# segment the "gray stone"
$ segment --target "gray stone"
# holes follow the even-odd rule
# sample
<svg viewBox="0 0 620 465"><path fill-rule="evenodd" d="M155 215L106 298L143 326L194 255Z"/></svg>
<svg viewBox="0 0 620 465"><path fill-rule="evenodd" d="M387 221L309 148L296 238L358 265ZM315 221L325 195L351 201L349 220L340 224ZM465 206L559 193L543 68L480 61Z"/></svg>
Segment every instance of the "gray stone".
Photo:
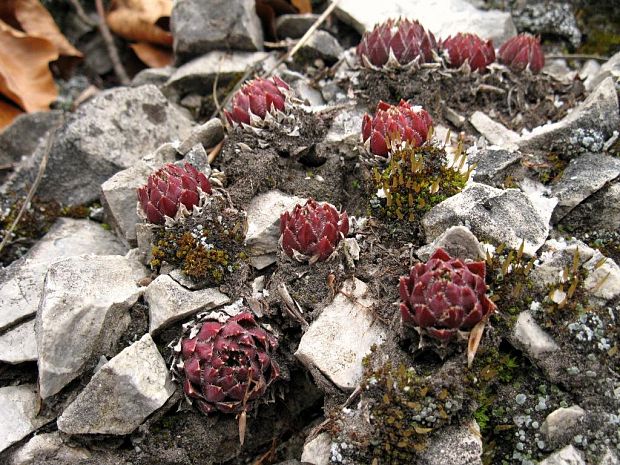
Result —
<svg viewBox="0 0 620 465"><path fill-rule="evenodd" d="M528 311L524 311L519 314L511 336L512 342L534 360L538 360L542 355L559 350L559 347L552 337L539 327L532 316Z"/></svg>
<svg viewBox="0 0 620 465"><path fill-rule="evenodd" d="M396 0L380 2L361 2L357 0L341 0L335 11L339 18L356 29L361 34L366 31L373 28L375 24L380 23L390 18L413 18L419 21L438 38L453 35L454 31L475 33L485 39L492 39L496 47L517 33L510 14L495 10L483 11L476 8L469 2L464 0Z"/></svg>
<svg viewBox="0 0 620 465"><path fill-rule="evenodd" d="M325 105L325 101L320 91L314 88L307 80L303 79L297 79L291 86L294 91L296 96L298 97L306 103L311 106L320 106Z"/></svg>
<svg viewBox="0 0 620 465"><path fill-rule="evenodd" d="M55 110L53 111L29 113L22 114L13 120L12 124L0 132L0 165L15 163L25 156L30 156L41 142L47 139L47 135L50 130L62 122L63 112ZM0 176L2 176L2 171L0 171Z"/></svg>
<svg viewBox="0 0 620 465"><path fill-rule="evenodd" d="M273 55L265 52L235 52L213 51L195 59L179 67L167 82L162 91L168 95L181 97L191 93L211 95L214 80L217 75L219 86L224 86L232 80L237 79L245 73L248 68L255 66L269 66L275 62Z"/></svg>
<svg viewBox="0 0 620 465"><path fill-rule="evenodd" d="M545 459L540 462L539 465L586 465L586 463L582 452L577 449L572 445L568 445L559 451L552 454Z"/></svg>
<svg viewBox="0 0 620 465"><path fill-rule="evenodd" d="M586 81L590 78L596 75L601 70L601 66L597 60L591 59L587 59L579 71L578 76L582 81ZM588 90L592 90L586 88Z"/></svg>
<svg viewBox="0 0 620 465"><path fill-rule="evenodd" d="M82 220L67 218L60 218L54 224L47 234L28 251L27 258L51 263L59 259L83 254L106 255L124 255L128 249L122 244L114 234L103 228L101 224L88 220Z"/></svg>
<svg viewBox="0 0 620 465"><path fill-rule="evenodd" d="M147 223L135 223L138 254L141 263L148 266L153 258L152 253L152 247L155 230L158 226Z"/></svg>
<svg viewBox="0 0 620 465"><path fill-rule="evenodd" d="M169 375L169 370L150 335L146 334L142 338L123 350L98 370L89 383L78 396L64 411L57 421L59 430L68 434L108 434L119 435L128 434L135 430L145 419L162 406L175 391L175 387Z"/></svg>
<svg viewBox="0 0 620 465"><path fill-rule="evenodd" d="M277 190L273 190L253 198L247 208L247 216L248 228L246 236L246 245L253 264L257 269L261 269L275 262L280 234L279 225L280 216L283 212L292 210L297 203L301 204L305 203L304 199L286 194Z"/></svg>
<svg viewBox="0 0 620 465"><path fill-rule="evenodd" d="M524 4L523 8L518 8L512 11L513 20L519 31L527 31L533 34L558 36L567 40L575 49L581 45L582 35L577 23L572 7L568 3L551 1Z"/></svg>
<svg viewBox="0 0 620 465"><path fill-rule="evenodd" d="M361 106L355 106L350 108L346 108L339 112L334 118L328 132L325 137L325 141L331 143L338 143L343 142L353 144L357 144L360 139L360 129L362 126L363 117L366 113L366 109Z"/></svg>
<svg viewBox="0 0 620 465"><path fill-rule="evenodd" d="M318 58L323 60L326 64L330 65L338 61L344 52L344 50L335 37L325 31L317 30L310 37L299 50L298 55L308 60L312 60Z"/></svg>
<svg viewBox="0 0 620 465"><path fill-rule="evenodd" d="M435 250L441 247L445 250L453 257L457 257L463 259L479 260L485 258L485 253L477 238L473 235L469 229L463 226L453 226L444 232L431 243L420 248L416 251L416 255L423 261L428 260Z"/></svg>
<svg viewBox="0 0 620 465"><path fill-rule="evenodd" d="M174 4L171 16L171 30L174 38L173 49L178 60L186 61L190 57L201 55L213 50L233 50L250 51L263 50L263 36L261 24L256 12L254 0L177 0Z"/></svg>
<svg viewBox="0 0 620 465"><path fill-rule="evenodd" d="M276 22L276 30L279 38L290 38L297 39L301 38L316 21L318 19L319 15L308 13L304 14L287 14L277 17Z"/></svg>
<svg viewBox="0 0 620 465"><path fill-rule="evenodd" d="M510 130L501 124L495 121L481 111L475 111L469 119L471 123L478 132L482 135L492 144L497 145L505 149L512 150L516 149L519 136L516 132Z"/></svg>
<svg viewBox="0 0 620 465"><path fill-rule="evenodd" d="M472 423L458 426L448 426L437 431L430 440L428 447L421 453L419 462L428 465L482 465L482 441L478 424L474 420Z"/></svg>
<svg viewBox="0 0 620 465"><path fill-rule="evenodd" d="M549 286L556 284L560 282L565 268L572 269L572 265L576 254L579 253L579 265L582 265L594 256L595 250L591 248L581 241L573 240L566 242L562 242L552 239L547 241L540 250L541 254L541 262L538 266L534 267L531 273L531 278L534 285L543 291Z"/></svg>
<svg viewBox="0 0 620 465"><path fill-rule="evenodd" d="M315 367L338 387L344 390L354 389L360 382L363 372L362 361L374 344L380 345L385 339L387 330L372 314L371 309L374 302L367 294L367 285L358 279L345 281L342 291L353 298L346 297L343 293L338 293L331 304L326 307L302 337L295 355L304 365Z"/></svg>
<svg viewBox="0 0 620 465"><path fill-rule="evenodd" d="M32 320L15 327L0 336L0 362L12 364L17 364L25 362L37 360L37 349L35 331L35 319Z"/></svg>
<svg viewBox="0 0 620 465"><path fill-rule="evenodd" d="M492 147L478 150L468 161L472 164L477 164L472 176L474 181L491 185L498 187L504 183L507 176L518 177L522 177L522 172L520 175L522 154L518 151L514 151L506 150L502 148Z"/></svg>
<svg viewBox="0 0 620 465"><path fill-rule="evenodd" d="M141 71L134 76L131 82L131 86L137 87L142 85L151 84L159 87L163 86L175 71L177 68L170 66L164 66L166 67L152 68L147 68Z"/></svg>
<svg viewBox="0 0 620 465"><path fill-rule="evenodd" d="M214 118L201 125L194 127L189 135L181 144L178 149L181 154L184 155L190 151L196 144L201 144L206 149L213 147L221 141L224 137L224 128L220 118Z"/></svg>
<svg viewBox="0 0 620 465"><path fill-rule="evenodd" d="M559 199L553 214L553 221L557 223L574 208L591 195L595 193L609 182L620 176L620 159L604 154L588 153L571 160L565 169L560 179L552 188L552 194Z"/></svg>
<svg viewBox="0 0 620 465"><path fill-rule="evenodd" d="M542 246L549 232L548 222L543 219L530 200L520 191L516 189L508 189L504 190L477 183L472 183L458 194L445 200L433 208L423 217L422 222L427 238L433 240L451 226L464 225L468 227L474 235L482 240L491 241L497 244L504 243L514 249L518 249L524 240L524 252L528 255L534 255L537 249Z"/></svg>
<svg viewBox="0 0 620 465"><path fill-rule="evenodd" d="M518 142L519 148L524 151L533 150L556 151L569 159L587 151L598 152L602 150L605 141L610 138L620 125L620 117L617 92L612 78L606 78L589 97L563 119L557 122L534 128L531 133L524 136Z"/></svg>
<svg viewBox="0 0 620 465"><path fill-rule="evenodd" d="M37 316L36 330L37 336L40 397L44 399L56 394L71 381L80 375L90 360L111 348L129 323L128 309L136 302L142 292L136 283L146 275L146 270L140 265L121 256L114 255L106 256L82 255L65 259L52 264L47 273Z"/></svg>
<svg viewBox="0 0 620 465"><path fill-rule="evenodd" d="M22 439L51 420L50 418L42 417L37 417L38 406L38 402L36 386L32 385L21 385L17 386L9 386L0 388L0 417L2 420L0 423L0 452Z"/></svg>
<svg viewBox="0 0 620 465"><path fill-rule="evenodd" d="M577 404L567 408L558 408L548 415L542 425L540 430L549 446L553 448L564 445L574 436L579 433L581 420L586 417L586 412Z"/></svg>
<svg viewBox="0 0 620 465"><path fill-rule="evenodd" d="M611 448L607 447L602 457L598 463L597 465L620 465L620 459L619 459L617 454L612 451Z"/></svg>
<svg viewBox="0 0 620 465"><path fill-rule="evenodd" d="M561 224L576 227L585 227L591 230L603 230L612 232L617 230L620 223L620 182L616 182L604 187L582 202L572 210L562 219Z"/></svg>
<svg viewBox="0 0 620 465"><path fill-rule="evenodd" d="M156 86L147 85L138 87L120 87L101 92L78 108L67 120L52 144L45 173L37 190L37 196L42 200L53 200L65 205L77 205L87 203L98 199L100 185L116 172L131 166L143 156L155 149L164 142L186 138L193 123L169 103ZM45 144L40 144L34 156L22 165L3 188L15 190L22 184L28 184L33 180L45 151Z"/></svg>
<svg viewBox="0 0 620 465"><path fill-rule="evenodd" d="M48 233L31 248L23 259L14 262L6 268L0 270L0 330L5 329L18 322L36 313L40 298L46 272L50 263L66 257L87 253L101 255L124 254L126 249L111 232L105 230L100 224L87 220L78 220L66 218L62 218L57 220Z"/></svg>
<svg viewBox="0 0 620 465"><path fill-rule="evenodd" d="M615 54L606 62L600 67L596 73L593 73L586 78L584 84L587 91L591 91L601 84L605 79L610 78L617 83L620 78L620 52Z"/></svg>
<svg viewBox="0 0 620 465"><path fill-rule="evenodd" d="M591 296L603 302L611 301L620 295L620 268L611 258L606 258L597 250L592 257L584 264L584 268L589 272L587 277L584 282L584 288ZM605 258L604 263L600 264L603 258Z"/></svg>
<svg viewBox="0 0 620 465"><path fill-rule="evenodd" d="M221 293L216 288L192 291L185 288L167 275L160 275L147 287L144 293L144 298L149 306L149 332L153 334L175 322L201 311L209 310L230 303L229 297Z"/></svg>
<svg viewBox="0 0 620 465"><path fill-rule="evenodd" d="M304 445L301 460L304 462L308 462L315 465L330 465L330 456L332 440L330 434L326 432L323 432L308 442Z"/></svg>
<svg viewBox="0 0 620 465"><path fill-rule="evenodd" d="M11 465L66 465L83 463L91 457L91 453L86 449L82 447L74 447L66 445L63 441L58 431L54 431L56 432L39 434L32 437L26 444L16 451L12 458Z"/></svg>
<svg viewBox="0 0 620 465"><path fill-rule="evenodd" d="M3 330L36 313L42 291L45 276L49 263L36 260L21 259L12 263L7 267L0 270L0 330Z"/></svg>

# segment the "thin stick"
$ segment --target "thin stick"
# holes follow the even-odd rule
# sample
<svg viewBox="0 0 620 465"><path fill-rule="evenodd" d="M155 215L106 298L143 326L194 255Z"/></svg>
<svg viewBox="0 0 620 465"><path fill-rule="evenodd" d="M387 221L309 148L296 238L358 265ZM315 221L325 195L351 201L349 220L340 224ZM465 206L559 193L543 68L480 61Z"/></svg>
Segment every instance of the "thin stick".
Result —
<svg viewBox="0 0 620 465"><path fill-rule="evenodd" d="M129 85L130 80L120 60L116 47L114 43L114 39L106 23L104 10L102 0L95 0L97 12L99 17L98 27L105 44L116 75L123 86L124 85Z"/></svg>
<svg viewBox="0 0 620 465"><path fill-rule="evenodd" d="M39 185L45 171L50 151L55 138L57 129L61 126L59 125L52 129L48 138L46 144L42 159L35 179L22 205L18 214L10 227L6 230L5 235L0 245L0 253L1 253L10 240L12 234L28 207Z"/></svg>
<svg viewBox="0 0 620 465"><path fill-rule="evenodd" d="M87 25L92 27L96 27L97 23L94 21L87 15L82 6L79 2L79 0L69 0L72 5L76 11L77 16Z"/></svg>
<svg viewBox="0 0 620 465"><path fill-rule="evenodd" d="M332 2L321 15L301 38L297 43L288 53L278 60L274 66L266 73L264 77L269 77L280 65L294 56L299 50L309 39L318 28L322 24L335 8L341 0L333 0Z"/></svg>
<svg viewBox="0 0 620 465"><path fill-rule="evenodd" d="M218 143L211 151L208 155L208 163L211 165L215 160L221 151L222 148L225 141L225 139L224 139Z"/></svg>

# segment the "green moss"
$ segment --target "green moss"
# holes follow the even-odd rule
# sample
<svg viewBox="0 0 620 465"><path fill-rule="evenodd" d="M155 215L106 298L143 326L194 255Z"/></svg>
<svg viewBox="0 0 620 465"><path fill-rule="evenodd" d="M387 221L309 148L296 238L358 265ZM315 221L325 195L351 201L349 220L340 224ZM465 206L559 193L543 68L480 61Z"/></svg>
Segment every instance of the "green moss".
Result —
<svg viewBox="0 0 620 465"><path fill-rule="evenodd" d="M439 203L463 190L468 177L468 173L461 173L459 169L464 156L459 151L456 157L457 161L449 167L446 162L446 154L443 148L428 144L421 147L415 147L408 145L392 154L387 166L382 170L375 168L373 174L373 181L377 189L382 189L386 199L373 199L374 203L380 202L382 212L389 218L395 218L399 220L419 221L423 214Z"/></svg>

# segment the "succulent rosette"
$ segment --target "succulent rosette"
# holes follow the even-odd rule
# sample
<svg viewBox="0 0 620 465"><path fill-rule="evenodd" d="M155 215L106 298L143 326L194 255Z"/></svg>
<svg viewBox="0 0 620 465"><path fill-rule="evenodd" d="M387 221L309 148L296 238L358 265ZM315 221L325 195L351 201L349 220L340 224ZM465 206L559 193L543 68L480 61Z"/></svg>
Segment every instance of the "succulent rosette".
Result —
<svg viewBox="0 0 620 465"><path fill-rule="evenodd" d="M202 194L212 194L212 188L206 176L189 163L185 163L183 167L172 164L167 164L150 175L145 185L137 189L137 193L140 207L147 220L151 223L161 225L165 223L165 217L176 218L180 210L191 212L194 206L199 206Z"/></svg>
<svg viewBox="0 0 620 465"><path fill-rule="evenodd" d="M485 41L475 34L469 33L459 33L454 36L450 36L439 44L450 67L455 68L459 68L466 63L472 71L484 71L495 59L495 51L491 40Z"/></svg>
<svg viewBox="0 0 620 465"><path fill-rule="evenodd" d="M261 121L267 119L270 115L273 116L278 112L285 112L287 104L286 97L290 89L288 85L283 80L276 76L268 79L257 78L246 83L241 88L233 97L230 111L225 111L225 115L230 123L244 124L248 125L255 126Z"/></svg>
<svg viewBox="0 0 620 465"><path fill-rule="evenodd" d="M347 235L349 230L349 220L346 212L339 213L336 208L328 203L319 203L310 198L303 206L297 204L291 212L285 211L280 218L280 242L283 250L289 257L293 257L301 261L307 260L311 263L325 260L333 254L341 239Z"/></svg>
<svg viewBox="0 0 620 465"><path fill-rule="evenodd" d="M380 100L375 115L372 119L367 113L364 117L362 124L362 137L371 153L382 156L387 156L392 147L393 143L405 142L414 146L420 146L427 140L429 131L432 126L432 120L429 114L423 108L413 106L403 100L397 105L391 105Z"/></svg>
<svg viewBox="0 0 620 465"><path fill-rule="evenodd" d="M272 356L277 347L277 339L257 324L252 313L246 310L230 318L224 323L208 320L204 322L195 336L181 340L180 356L182 368L180 375L183 379L183 388L186 396L192 400L203 413L208 414L213 412L236 413L250 410L255 400L264 395L268 388L280 375L280 368Z"/></svg>
<svg viewBox="0 0 620 465"><path fill-rule="evenodd" d="M486 266L484 261L474 262L464 262L451 256L439 247L426 263L419 263L412 267L408 276L401 277L399 287L401 302L400 307L402 322L405 327L415 327L422 335L427 335L445 344L455 339L459 331L468 331L494 311L496 306L486 295L487 288L485 281Z"/></svg>
<svg viewBox="0 0 620 465"><path fill-rule="evenodd" d="M376 25L373 30L364 34L356 50L358 57L365 66L373 68L390 67L395 68L420 63L428 63L434 61L437 48L437 43L433 34L425 29L418 21L405 19L389 19L383 23Z"/></svg>
<svg viewBox="0 0 620 465"><path fill-rule="evenodd" d="M506 65L515 71L521 71L528 69L533 73L538 73L543 67L545 63L544 55L541 47L539 38L526 33L522 33L506 41L500 48L498 52L498 58L501 63Z"/></svg>

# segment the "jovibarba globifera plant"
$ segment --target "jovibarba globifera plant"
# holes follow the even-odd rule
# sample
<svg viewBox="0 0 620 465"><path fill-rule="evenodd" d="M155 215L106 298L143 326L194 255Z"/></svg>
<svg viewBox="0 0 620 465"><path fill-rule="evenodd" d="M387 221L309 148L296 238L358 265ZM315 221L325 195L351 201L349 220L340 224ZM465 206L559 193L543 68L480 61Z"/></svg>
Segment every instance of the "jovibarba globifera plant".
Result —
<svg viewBox="0 0 620 465"><path fill-rule="evenodd" d="M151 224L153 234L150 266L157 270L165 263L178 267L193 280L219 284L236 270L244 256L243 245L247 228L247 222L245 213L234 208L223 193L213 190L206 176L188 162L181 166L168 164L150 175L146 185L137 190L139 214Z"/></svg>
<svg viewBox="0 0 620 465"><path fill-rule="evenodd" d="M473 168L463 171L467 157L460 142L456 149L452 161L448 163L446 149L432 142L432 121L428 113L418 107L413 107L402 101L398 106L391 106L382 102L378 105L377 114L371 119L367 114L363 122L362 135L370 152L377 155L388 157L386 165L381 164L373 167L372 178L378 194L371 201L371 206L389 218L404 219L412 222L420 220L422 215L439 203L462 190Z"/></svg>

